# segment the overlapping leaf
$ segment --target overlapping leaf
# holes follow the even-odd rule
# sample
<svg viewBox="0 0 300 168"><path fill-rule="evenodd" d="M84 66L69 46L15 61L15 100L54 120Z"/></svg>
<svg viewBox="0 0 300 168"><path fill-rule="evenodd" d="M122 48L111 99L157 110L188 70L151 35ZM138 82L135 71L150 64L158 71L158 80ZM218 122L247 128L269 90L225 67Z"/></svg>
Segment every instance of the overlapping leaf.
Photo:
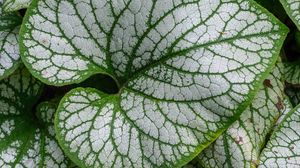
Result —
<svg viewBox="0 0 300 168"><path fill-rule="evenodd" d="M83 167L178 167L188 162L228 127L246 107L256 92L256 88L274 65L287 30L283 25L265 10L252 1L186 0L163 1L165 0L87 1L76 2L64 0L34 0L29 8L25 17L21 42L22 58L27 66L36 77L49 84L62 85L79 82L96 73L105 73L115 78L121 88L118 94L109 95L94 89L76 89L67 94L60 104L56 118L56 127L60 144L75 163Z"/></svg>
<svg viewBox="0 0 300 168"><path fill-rule="evenodd" d="M4 0L3 9L4 11L9 12L16 11L21 9L26 8L30 5L31 1L32 0Z"/></svg>
<svg viewBox="0 0 300 168"><path fill-rule="evenodd" d="M261 89L254 99L252 103L236 122L210 146L201 153L198 157L201 163L206 167L217 167L221 168L225 167L244 168L255 167L258 163L261 149L265 142L267 134L271 131L279 116L284 109L283 103L284 95L284 90L282 74L282 67L280 63L264 82Z"/></svg>
<svg viewBox="0 0 300 168"><path fill-rule="evenodd" d="M254 0L261 5L273 14L280 20L283 22L288 18L288 16L284 10L284 9L280 1L278 0Z"/></svg>
<svg viewBox="0 0 300 168"><path fill-rule="evenodd" d="M300 160L300 148L299 150L300 142L300 108L298 105L295 109L288 113L286 117L272 135L266 147L262 152L260 166L259 164L258 168L267 168L271 167L276 168L285 168L300 167L299 158Z"/></svg>
<svg viewBox="0 0 300 168"><path fill-rule="evenodd" d="M48 103L43 103L38 106L36 115L41 121L35 121L34 104L38 99L42 84L32 77L30 75L25 68L16 70L14 74L0 82L0 159L0 167L10 168L11 167L67 167L67 160L55 139L53 122L53 118L55 110L55 105Z"/></svg>
<svg viewBox="0 0 300 168"><path fill-rule="evenodd" d="M300 0L280 0L280 1L282 4L286 12L296 25L300 31Z"/></svg>
<svg viewBox="0 0 300 168"><path fill-rule="evenodd" d="M2 10L3 1L1 0L0 1L0 80L10 75L19 66L20 60L19 52L18 37L19 25L22 19L21 17L14 13L15 14L5 14Z"/></svg>

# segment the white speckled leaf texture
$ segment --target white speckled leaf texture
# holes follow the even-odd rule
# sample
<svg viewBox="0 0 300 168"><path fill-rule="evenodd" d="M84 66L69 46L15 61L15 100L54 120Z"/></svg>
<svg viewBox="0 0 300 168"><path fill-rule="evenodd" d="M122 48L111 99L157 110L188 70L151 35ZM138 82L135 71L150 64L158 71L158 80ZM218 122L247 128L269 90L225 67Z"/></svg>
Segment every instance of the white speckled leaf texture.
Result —
<svg viewBox="0 0 300 168"><path fill-rule="evenodd" d="M122 1L114 0L81 0L77 1L57 0L34 0L28 9L21 32L21 51L23 60L34 76L46 83L59 86L79 82L98 72L108 74L118 81L120 88L119 94L109 95L94 89L80 88L73 90L64 97L59 106L55 123L59 141L64 150L75 163L83 167L179 167L188 162L220 135L238 116L247 106L258 90L256 88L268 74L278 58L278 53L288 30L268 12L252 1L236 0L126 0Z"/></svg>
<svg viewBox="0 0 300 168"><path fill-rule="evenodd" d="M280 1L284 8L286 12L298 28L300 31L300 0L280 0Z"/></svg>
<svg viewBox="0 0 300 168"><path fill-rule="evenodd" d="M39 96L42 84L32 77L24 67L15 71L10 77L5 79L0 82L0 160L0 167L7 168L12 168L16 167L20 168L55 167L67 167L68 161L59 146L55 138L53 119L56 106L50 103L43 103L38 106L36 111L36 115L39 121L36 121L34 116L33 107Z"/></svg>
<svg viewBox="0 0 300 168"><path fill-rule="evenodd" d="M215 167L221 168L225 167L234 168L245 168L256 167L259 161L260 152L267 138L268 133L272 131L277 119L285 109L283 104L284 96L284 90L282 74L282 64L278 62L278 64L271 74L264 80L263 85L259 92L254 99L250 106L244 111L239 119L211 145L201 153L198 157L201 164L206 167L217 168Z"/></svg>
<svg viewBox="0 0 300 168"><path fill-rule="evenodd" d="M15 14L4 14L2 10L2 6L3 4L2 0L0 0L0 80L10 75L11 74L18 68L20 61L19 46L18 41L19 26L22 19L21 17L14 13Z"/></svg>
<svg viewBox="0 0 300 168"><path fill-rule="evenodd" d="M3 9L6 12L10 12L15 11L26 8L30 5L31 1L32 0L4 0Z"/></svg>
<svg viewBox="0 0 300 168"><path fill-rule="evenodd" d="M300 142L300 106L297 106L294 110L290 111L272 135L269 142L267 144L261 155L261 160L260 164L257 168L295 168L300 167L299 158L300 160L300 148L299 150Z"/></svg>

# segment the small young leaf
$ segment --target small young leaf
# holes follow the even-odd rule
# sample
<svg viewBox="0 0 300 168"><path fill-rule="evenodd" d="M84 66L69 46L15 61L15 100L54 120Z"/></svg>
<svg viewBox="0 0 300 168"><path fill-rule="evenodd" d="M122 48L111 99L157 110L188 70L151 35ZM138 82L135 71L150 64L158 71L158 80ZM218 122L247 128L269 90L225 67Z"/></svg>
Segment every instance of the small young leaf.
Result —
<svg viewBox="0 0 300 168"><path fill-rule="evenodd" d="M300 0L280 0L280 1L284 8L287 13L291 19L295 24L298 28L300 31Z"/></svg>
<svg viewBox="0 0 300 168"><path fill-rule="evenodd" d="M285 77L286 82L290 83L288 84L296 85L300 85L300 64L298 63L284 63Z"/></svg>
<svg viewBox="0 0 300 168"><path fill-rule="evenodd" d="M268 168L272 167L277 168L283 168L300 167L299 158L300 160L300 133L299 135L300 129L300 106L297 106L294 110L290 111L286 117L278 127L272 135L266 147L263 151L260 158L260 164L257 168Z"/></svg>
<svg viewBox="0 0 300 168"><path fill-rule="evenodd" d="M19 25L21 22L22 18L16 14L4 14L1 7L2 7L2 0L0 0L0 80L7 77L8 76L14 72L18 67L20 63L19 48L18 39Z"/></svg>
<svg viewBox="0 0 300 168"><path fill-rule="evenodd" d="M198 157L203 166L208 167L217 167L221 168L226 167L242 168L251 167L255 167L258 163L261 148L264 145L267 134L271 131L276 121L280 114L284 109L283 102L284 97L283 90L284 90L282 74L281 70L283 69L280 62L277 66L264 82L262 88L256 96L252 103L236 122L221 136L210 146L201 153Z"/></svg>
<svg viewBox="0 0 300 168"><path fill-rule="evenodd" d="M27 8L30 4L32 0L4 0L3 9L6 12L10 12L19 10L25 8Z"/></svg>
<svg viewBox="0 0 300 168"><path fill-rule="evenodd" d="M43 103L38 106L37 111L37 115L41 122L34 120L33 107L39 96L42 84L32 77L30 75L24 67L20 69L15 71L10 77L5 79L0 82L0 159L0 167L66 167L68 162L59 146L58 145L55 139L53 122L53 118L56 106L50 103Z"/></svg>

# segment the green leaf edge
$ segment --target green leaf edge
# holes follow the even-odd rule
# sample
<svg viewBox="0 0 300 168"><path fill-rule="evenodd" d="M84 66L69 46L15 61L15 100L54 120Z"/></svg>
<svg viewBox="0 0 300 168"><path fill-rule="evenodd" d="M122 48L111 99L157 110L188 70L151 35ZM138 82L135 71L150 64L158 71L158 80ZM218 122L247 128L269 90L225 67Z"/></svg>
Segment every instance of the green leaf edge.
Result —
<svg viewBox="0 0 300 168"><path fill-rule="evenodd" d="M213 136L212 141L198 146L196 148L194 153L187 157L178 161L174 167L180 168L188 163L198 156L201 151L207 147L219 137L223 132L229 128L231 124L235 122L246 108L251 104L252 100L260 89L262 82L271 72L275 65L280 55L280 51L287 36L289 32L289 28L271 13L266 9L253 0L249 0L250 5L253 5L267 15L271 17L272 21L277 22L281 29L281 33L282 37L279 43L273 47L277 49L276 50L273 55L278 55L270 58L270 62L267 69L258 78L254 83L254 89L250 90L245 100L240 104L236 110L235 116L231 117L228 122L223 129L221 129ZM76 83L79 83L85 80L91 76L97 74L101 74L108 75L113 78L116 82L119 87L119 85L115 77L110 74L102 72L98 72L92 73L72 82L66 82L63 84L54 84L42 78L31 68L29 63L25 61L23 54L25 51L25 46L23 46L23 38L26 28L24 24L29 18L31 16L33 7L36 7L39 0L33 0L31 4L28 8L26 13L23 19L23 23L20 30L20 39L19 41L21 58L24 64L33 76L41 81L46 84L54 86L63 86ZM79 87L74 89L73 89L63 96L59 104L55 113L54 125L56 134L56 138L60 146L68 157L72 161L77 165L82 168L87 168L78 158L77 160L77 155L71 153L68 148L64 143L63 137L59 135L60 130L58 126L59 125L58 114L59 109L62 109L63 102L74 92L85 90L89 90L98 93L103 93L97 89L91 88L85 88ZM117 95L113 96L119 95L122 91L122 87ZM286 119L285 117L283 121Z"/></svg>

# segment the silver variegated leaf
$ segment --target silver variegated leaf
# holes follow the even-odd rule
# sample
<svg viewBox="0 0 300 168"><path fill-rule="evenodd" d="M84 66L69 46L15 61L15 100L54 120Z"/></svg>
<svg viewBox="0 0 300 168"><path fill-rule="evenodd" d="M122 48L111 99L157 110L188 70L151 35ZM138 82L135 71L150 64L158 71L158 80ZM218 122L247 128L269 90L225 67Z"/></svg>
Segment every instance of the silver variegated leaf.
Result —
<svg viewBox="0 0 300 168"><path fill-rule="evenodd" d="M258 90L256 88L269 73L277 60L279 51L287 32L287 28L263 8L252 1L237 0L231 1L221 0L127 0L123 1L111 0L93 1L87 0L76 1L58 0L34 0L28 9L21 32L21 51L23 60L34 76L46 83L57 86L80 82L94 74L103 73L110 75L119 83L120 89L119 94L109 95L94 89L80 88L73 90L64 97L59 106L55 124L59 142L70 158L77 164L83 167L179 167L188 162L220 135L248 105Z"/></svg>

